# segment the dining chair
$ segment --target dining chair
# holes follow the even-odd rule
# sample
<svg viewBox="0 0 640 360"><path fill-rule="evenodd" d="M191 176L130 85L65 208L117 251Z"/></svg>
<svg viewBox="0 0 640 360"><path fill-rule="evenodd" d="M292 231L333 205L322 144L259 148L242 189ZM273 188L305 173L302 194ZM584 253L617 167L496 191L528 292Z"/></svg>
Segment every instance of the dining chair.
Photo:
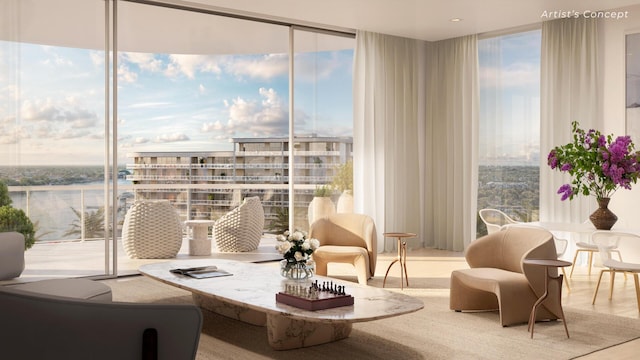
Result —
<svg viewBox="0 0 640 360"><path fill-rule="evenodd" d="M640 271L640 263L633 263L614 260L611 258L612 244L618 245L619 242L628 240L636 242L640 241L640 236L635 234L615 231L595 231L591 236L591 242L597 245L602 263L605 268L601 270L592 300L592 305L595 305L595 303L602 277L605 272L610 273L610 283L609 300L612 300L615 276L616 273L631 274L634 278L638 310L640 313L640 288L638 274Z"/></svg>
<svg viewBox="0 0 640 360"><path fill-rule="evenodd" d="M503 212L497 209L489 208L479 210L480 219L485 223L488 234L500 231L501 227L508 224L516 224L520 222L513 219Z"/></svg>
<svg viewBox="0 0 640 360"><path fill-rule="evenodd" d="M591 236L585 241L578 241L575 243L577 248L573 259L570 274L569 276L571 279L577 259L580 253L588 253L588 274L590 277L593 261L593 254L599 251L598 246L593 243L593 236ZM610 252L615 252L617 255L620 261L623 261L619 250L618 249L618 244L619 238L618 240L614 240L607 245Z"/></svg>

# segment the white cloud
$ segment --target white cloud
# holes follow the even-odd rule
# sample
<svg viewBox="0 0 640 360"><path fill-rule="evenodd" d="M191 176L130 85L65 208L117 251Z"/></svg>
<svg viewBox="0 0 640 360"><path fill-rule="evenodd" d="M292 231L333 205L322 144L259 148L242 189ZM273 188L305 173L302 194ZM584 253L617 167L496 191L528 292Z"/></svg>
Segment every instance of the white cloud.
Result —
<svg viewBox="0 0 640 360"><path fill-rule="evenodd" d="M260 88L259 93L263 99L261 102L255 101L248 101L239 97L232 100L228 107L229 116L228 121L224 129L227 133L233 135L237 133L249 133L255 136L273 136L286 134L288 130L288 110L283 105L276 91L272 89Z"/></svg>
<svg viewBox="0 0 640 360"><path fill-rule="evenodd" d="M142 70L153 72L158 72L162 70L163 66L163 62L159 59L155 58L153 54L144 53L126 52L121 55L122 60L135 64Z"/></svg>
<svg viewBox="0 0 640 360"><path fill-rule="evenodd" d="M104 52L92 51L89 54L92 64L97 67L102 68L105 62L105 57Z"/></svg>
<svg viewBox="0 0 640 360"><path fill-rule="evenodd" d="M206 123L202 125L201 130L202 132L206 132L219 131L224 130L224 127L220 121L216 121L215 123Z"/></svg>
<svg viewBox="0 0 640 360"><path fill-rule="evenodd" d="M164 143L177 142L186 141L190 140L188 136L182 133L176 133L172 134L165 134L158 136L154 139L154 142L159 143Z"/></svg>
<svg viewBox="0 0 640 360"><path fill-rule="evenodd" d="M71 67L75 64L69 59L65 58L54 51L54 48L50 46L43 46L44 52L52 57L43 60L42 63L46 66L60 66Z"/></svg>
<svg viewBox="0 0 640 360"><path fill-rule="evenodd" d="M4 120L2 132L5 136L1 141L5 143L9 141L14 142L25 139L62 139L95 137L94 130L101 131L97 126L100 119L96 112L83 107L80 100L74 97L68 97L63 100L54 100L50 98L33 100L29 99L23 101L17 118L12 121Z"/></svg>
<svg viewBox="0 0 640 360"><path fill-rule="evenodd" d="M125 83L133 83L137 81L138 75L137 73L131 70L130 69L126 64L119 64L118 69L118 81Z"/></svg>
<svg viewBox="0 0 640 360"><path fill-rule="evenodd" d="M198 88L198 92L201 94L207 93L206 92L206 87L202 84L200 84Z"/></svg>
<svg viewBox="0 0 640 360"><path fill-rule="evenodd" d="M218 74L222 72L217 57L204 55L190 55L174 54L169 56L170 64L166 66L165 74L170 77L174 77L180 74L184 75L191 79L195 78L196 72L208 72Z"/></svg>
<svg viewBox="0 0 640 360"><path fill-rule="evenodd" d="M146 138L142 137L136 137L134 141L135 144L141 144L148 143L150 140Z"/></svg>
<svg viewBox="0 0 640 360"><path fill-rule="evenodd" d="M279 76L286 75L288 72L288 56L285 54L270 54L255 58L243 57L235 58L231 61L225 63L225 68L232 74L239 77L247 76L254 79L258 79L267 80Z"/></svg>

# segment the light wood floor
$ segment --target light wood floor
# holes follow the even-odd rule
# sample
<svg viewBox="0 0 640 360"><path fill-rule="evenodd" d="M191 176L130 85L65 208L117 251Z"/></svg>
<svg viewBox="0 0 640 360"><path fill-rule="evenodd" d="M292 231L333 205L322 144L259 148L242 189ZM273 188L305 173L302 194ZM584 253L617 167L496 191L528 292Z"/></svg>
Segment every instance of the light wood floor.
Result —
<svg viewBox="0 0 640 360"><path fill-rule="evenodd" d="M572 278L568 280L571 290L563 289L563 306L629 318L640 319L633 277L629 275L626 281L622 275L617 275L612 300L608 300L609 282L608 274L604 275L595 305L591 304L592 298L601 268L595 266L589 276L586 266L576 266ZM419 287L424 286L440 288L444 291L448 290L450 274L452 270L468 267L461 253L429 249L417 249L408 252L407 269L410 287ZM638 359L640 355L640 338L632 341L578 358L582 360L608 359L625 360ZM389 253L379 254L376 275L372 281L382 281L388 266L395 258L397 254ZM386 287L399 287L399 267L396 263L389 271ZM567 323L571 333L571 323L569 318ZM567 276L571 268L566 268ZM566 256L573 257L573 253Z"/></svg>
<svg viewBox="0 0 640 360"><path fill-rule="evenodd" d="M100 273L104 270L104 256L100 249L105 247L101 241L69 244L52 244L35 246L26 253L27 267L21 277L14 281L32 281L41 277L62 276L85 276ZM563 306L640 320L633 279L631 276L625 281L621 275L617 276L612 301L608 300L609 279L605 276L602 281L601 288L595 305L590 304L600 270L595 267L589 276L585 266L577 266L570 281L571 291L564 288L563 295ZM453 270L467 268L463 255L454 252L421 248L423 249L409 249L408 254L407 269L410 287L432 289L448 294L450 274ZM637 359L640 353L640 339L633 341L581 357L580 360L611 359ZM375 277L368 281L370 285L381 287L388 266L396 257L396 253L383 253L378 255L378 261ZM130 260L122 252L119 256L119 274L136 273L139 266L152 260ZM329 275L357 281L353 266L339 267L343 264L329 264ZM386 284L387 288L400 288L399 267L396 263L390 270ZM273 257L275 252L274 239L264 239L258 251L262 255ZM188 246L184 245L178 259L188 259ZM565 260L572 260L573 254L565 254ZM571 333L571 319L567 323Z"/></svg>

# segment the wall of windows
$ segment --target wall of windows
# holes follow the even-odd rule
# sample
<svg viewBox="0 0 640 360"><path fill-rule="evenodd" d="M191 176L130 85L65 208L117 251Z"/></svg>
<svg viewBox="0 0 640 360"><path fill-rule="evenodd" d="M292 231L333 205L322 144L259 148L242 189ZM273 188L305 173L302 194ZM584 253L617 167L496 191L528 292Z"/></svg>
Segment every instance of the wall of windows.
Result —
<svg viewBox="0 0 640 360"><path fill-rule="evenodd" d="M293 30L291 26L211 13L201 9L178 9L126 1L78 0L0 0L2 23L0 41L0 180L7 183L15 206L24 210L39 227L38 245L80 241L102 242L98 256L83 256L88 271L74 272L74 276L108 274L117 266L104 259L118 258L118 238L127 207L137 198L169 198L179 210L183 219L218 218L248 196L259 196L265 205L266 228L280 220L295 197L296 209L305 209L315 185L330 183L334 165L349 159L352 140L351 96L351 72L354 42L353 37L307 29ZM300 144L290 145L290 136L305 140L290 169L290 150ZM323 175L317 172L318 159L325 164ZM303 184L290 194L290 182ZM61 196L61 184L72 193ZM296 217L306 218L306 213L296 213ZM293 68L296 82L290 83Z"/></svg>
<svg viewBox="0 0 640 360"><path fill-rule="evenodd" d="M480 77L479 170L478 209L495 208L503 211L515 219L523 221L534 221L538 219L539 199L540 125L540 59L541 33L539 29L529 31L484 38L478 42ZM487 234L484 224L478 219L478 235Z"/></svg>

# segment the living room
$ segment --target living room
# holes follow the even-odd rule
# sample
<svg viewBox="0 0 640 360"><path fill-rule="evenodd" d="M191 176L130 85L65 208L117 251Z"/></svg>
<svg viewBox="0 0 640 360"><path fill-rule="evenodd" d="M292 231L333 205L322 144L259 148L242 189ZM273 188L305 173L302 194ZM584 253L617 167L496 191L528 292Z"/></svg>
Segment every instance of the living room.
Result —
<svg viewBox="0 0 640 360"><path fill-rule="evenodd" d="M640 30L640 5L635 1L607 2L605 10L600 2L568 1L559 3L539 1L516 5L497 1L493 4L414 2L401 10L392 1L373 5L362 2L331 2L300 4L288 1L244 4L236 4L232 1L172 1L171 6L198 9L203 13L227 14L243 20L260 18L273 23L291 24L341 33L352 42L354 37L377 43L368 54L360 43L355 45L354 65L371 58L387 44L408 55L403 59L384 58L396 68L408 71L389 74L386 82L396 81L398 85L386 85L379 81L372 88L360 87L372 80L355 65L353 70L353 108L354 210L375 218L382 270L394 259L397 248L394 238L385 238L382 234L390 229L412 232L420 235L407 241L409 277L428 278L428 270L417 268L420 256L438 257L447 250L460 266L461 254L477 237L477 159L474 148L481 133L477 127L478 108L473 96L479 84L465 81L475 76L482 77L472 65L464 70L447 68L449 60L437 58L436 53L445 54L445 40L466 36L476 36L478 40L501 34L540 29L544 21L576 15L582 19L593 13L596 38L587 40L598 47L587 54L598 63L586 70L561 52L555 55L570 60L559 72L545 72L540 88L539 133L539 159L540 195L536 221L581 222L597 208L593 197L582 196L570 201L561 201L555 191L567 180L546 166L546 154L553 147L570 141L570 121L578 120L583 127L600 129L605 134L624 135L634 129L625 103L628 83L626 37ZM636 215L635 206L640 196L634 185L631 190L622 190L612 197L609 207L620 219L619 227L633 227ZM20 147L13 141L3 165L21 167L29 152L25 143ZM112 242L99 251L109 268L89 274L93 276L118 276L118 265L113 265ZM104 156L105 162L123 163L111 150L120 147L119 141L138 139L132 130L121 138L115 136ZM640 245L624 245L625 260L640 262ZM584 298L590 297L595 282L579 270L571 284L585 276ZM460 93L445 91L445 84L459 79L465 88ZM15 1L3 1L4 14L14 14L19 7ZM625 312L636 305L621 292L612 298L628 301ZM120 121L121 127L136 121L132 113ZM260 93L266 103L277 98L271 92ZM118 38L119 46L127 46L123 30ZM170 151L184 151L179 143L172 143ZM27 28L19 30L25 41L31 35ZM566 254L570 258L576 248L573 243ZM158 5L153 2L132 2L136 5ZM61 264L74 261L60 257L56 260ZM578 70L583 71L588 79L582 82ZM170 143L167 139L158 136L157 143ZM574 300L581 291L573 289L571 295ZM26 114L14 109L26 123ZM446 261L437 262L450 272ZM549 48L544 48L541 55L549 56ZM447 276L441 276L437 283L446 282ZM169 43L172 34L162 34ZM294 190L282 183L284 191ZM152 107L154 102L150 100L144 105ZM542 62L544 70L551 64ZM571 332L572 321L569 316L568 323ZM442 98L427 95L442 94ZM64 141L60 133L60 148ZM373 278L379 280L379 272Z"/></svg>

